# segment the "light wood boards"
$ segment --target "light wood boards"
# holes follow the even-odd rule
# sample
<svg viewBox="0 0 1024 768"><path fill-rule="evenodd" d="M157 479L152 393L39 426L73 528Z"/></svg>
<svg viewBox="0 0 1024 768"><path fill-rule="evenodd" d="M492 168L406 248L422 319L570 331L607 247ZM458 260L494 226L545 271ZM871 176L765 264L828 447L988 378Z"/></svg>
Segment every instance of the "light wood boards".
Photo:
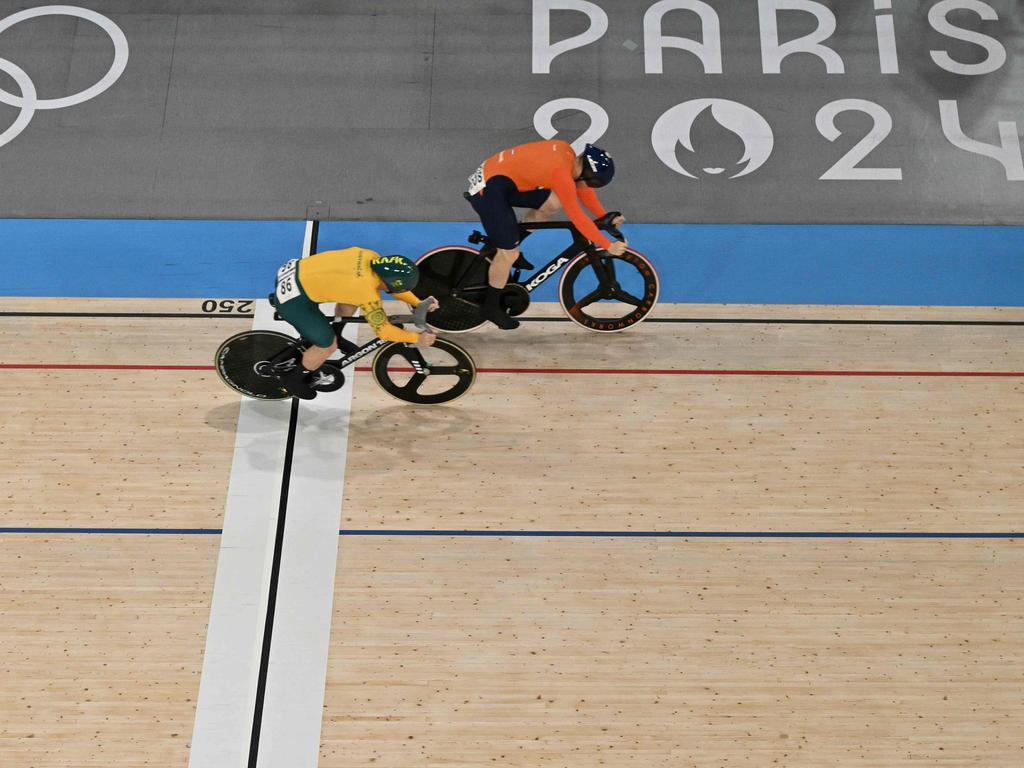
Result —
<svg viewBox="0 0 1024 768"><path fill-rule="evenodd" d="M1024 553L1017 542L845 541L372 538L343 538L323 731L322 768L492 765L535 767L781 765L788 766L1017 766L1024 743L1024 715Z"/></svg>
<svg viewBox="0 0 1024 768"><path fill-rule="evenodd" d="M481 373L472 392L449 408L411 409L388 398L364 377L356 382L343 523L348 528L495 528L619 530L1023 530L1024 518L1024 378L669 375ZM939 370L943 363L929 360L934 355L962 355L957 365L976 371L995 367L1024 370L1024 345L1017 345L999 365L970 338L955 344L947 329L913 328L883 348L847 338L834 342L848 371L859 355L870 368ZM809 344L791 343L786 358L772 362L759 344L730 349L720 328L719 357L731 356L724 367L746 368L752 365L816 370L839 363L819 357L831 328L799 329ZM677 359L691 353L666 341L659 368L688 367L703 361ZM608 348L603 339L568 332L559 339L562 349ZM517 354L550 364L548 343L527 337ZM625 360L635 361L643 336L622 334L614 342L629 345ZM474 338L477 361L497 358L499 351ZM648 335L663 334L662 327L649 326Z"/></svg>
<svg viewBox="0 0 1024 768"><path fill-rule="evenodd" d="M1018 541L925 541L343 537L325 715L323 766L512 765L784 765L788 766L1017 765L1021 751L1024 558ZM345 528L667 531L1020 531L1024 525L1024 380L1015 378L722 375L721 371L1024 371L1024 327L646 323L622 335L596 336L567 323L533 322L511 335L491 330L459 337L484 369L471 393L448 408L413 408L388 398L363 372L356 375L343 518ZM0 748L15 745L14 766L184 764L218 542L217 537L0 536L5 627L0 636L8 678L0 678ZM2 526L219 527L239 403L210 370L165 371L6 370L0 371ZM0 358L6 363L209 366L220 340L250 326L243 318L0 318ZM659 307L659 317L1024 320L1021 309L686 307ZM25 311L199 312L202 301L14 300ZM612 374L538 373L537 369L617 369ZM69 657L64 641L74 635L85 650ZM686 375L637 373L651 369L692 371ZM530 314L558 316L556 308L538 306Z"/></svg>
<svg viewBox="0 0 1024 768"><path fill-rule="evenodd" d="M0 372L0 405L5 415L5 437L0 446L0 526L220 528L234 445L239 399L222 385L213 372L170 371L7 370Z"/></svg>
<svg viewBox="0 0 1024 768"><path fill-rule="evenodd" d="M7 768L79 768L83 766L185 766L187 759L219 541L218 536L50 536L0 534L0 617L0 762Z"/></svg>

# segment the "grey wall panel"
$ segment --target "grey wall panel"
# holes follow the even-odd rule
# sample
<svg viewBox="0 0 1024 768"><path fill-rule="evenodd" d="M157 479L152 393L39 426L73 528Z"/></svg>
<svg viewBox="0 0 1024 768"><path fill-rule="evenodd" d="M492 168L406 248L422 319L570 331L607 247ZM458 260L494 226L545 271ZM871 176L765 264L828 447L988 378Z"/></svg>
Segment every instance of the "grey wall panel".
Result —
<svg viewBox="0 0 1024 768"><path fill-rule="evenodd" d="M947 19L968 33L982 33L1006 50L1007 62L995 72L978 76L951 74L933 61L934 50L971 65L987 58L982 46L937 32L927 17L939 0L893 0L900 73L881 73L875 19L888 14L869 0L819 1L836 19L837 32L826 42L841 58L845 73L829 75L821 58L805 52L783 59L780 74L765 74L762 57L766 36L755 0L709 0L721 21L723 74L708 74L694 53L665 48L662 74L651 73L643 34L647 0L595 0L610 22L601 40L553 59L550 74L533 73L532 2L408 1L404 2L89 0L87 7L108 15L126 34L131 50L128 67L112 88L87 102L60 110L38 111L22 134L0 148L0 216L299 218L316 202L337 218L461 219L471 215L461 196L466 178L485 156L503 147L536 139L534 113L552 99L569 97L594 101L611 120L599 143L613 151L621 171L603 198L638 221L1024 223L1024 180L1011 180L997 160L953 146L940 125L939 101L955 101L964 133L975 141L999 143L999 120L1024 124L1021 2L987 0L999 19L985 20L969 9L953 10ZM105 32L84 20L40 17L0 32L0 56L28 71L43 99L88 88L109 66L113 50ZM678 143L672 156L698 180L671 169L652 147L652 129L669 109L695 99L731 100L751 108L772 126L771 154L759 169L735 179L751 142L722 126L707 109L691 123L692 154ZM874 128L868 113L847 110L834 119L841 136L830 142L815 124L819 109L839 99L870 100L892 117L892 129L860 166L902 169L902 180L820 180ZM663 17L662 34L700 40L703 30L694 11L672 10ZM783 42L812 33L818 22L807 12L782 11L777 25ZM576 11L556 11L549 17L552 41L584 32L588 19ZM560 137L574 141L590 123L580 112L564 112L554 119ZM0 132L15 120L19 110L0 103ZM0 19L31 5L0 0ZM9 77L0 73L0 88L15 90Z"/></svg>

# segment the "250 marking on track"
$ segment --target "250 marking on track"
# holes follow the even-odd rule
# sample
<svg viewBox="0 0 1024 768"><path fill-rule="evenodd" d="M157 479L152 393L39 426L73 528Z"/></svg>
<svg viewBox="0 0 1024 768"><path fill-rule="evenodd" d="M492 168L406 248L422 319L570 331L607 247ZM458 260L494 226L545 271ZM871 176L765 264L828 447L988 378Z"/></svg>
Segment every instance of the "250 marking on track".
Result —
<svg viewBox="0 0 1024 768"><path fill-rule="evenodd" d="M203 313L210 314L253 314L253 309L254 301L250 300L223 299L219 300L215 299L207 299L202 302L201 308Z"/></svg>

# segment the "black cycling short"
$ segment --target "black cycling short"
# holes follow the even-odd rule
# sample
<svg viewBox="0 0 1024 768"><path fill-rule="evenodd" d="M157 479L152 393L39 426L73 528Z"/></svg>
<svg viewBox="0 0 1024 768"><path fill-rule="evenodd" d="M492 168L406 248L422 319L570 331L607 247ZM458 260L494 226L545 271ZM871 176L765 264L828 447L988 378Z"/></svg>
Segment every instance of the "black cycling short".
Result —
<svg viewBox="0 0 1024 768"><path fill-rule="evenodd" d="M538 189L525 192L518 191L514 182L509 177L497 175L490 178L483 190L469 197L469 201L480 218L490 243L500 249L513 249L519 244L519 224L513 207L538 209L546 202L552 192L547 189Z"/></svg>

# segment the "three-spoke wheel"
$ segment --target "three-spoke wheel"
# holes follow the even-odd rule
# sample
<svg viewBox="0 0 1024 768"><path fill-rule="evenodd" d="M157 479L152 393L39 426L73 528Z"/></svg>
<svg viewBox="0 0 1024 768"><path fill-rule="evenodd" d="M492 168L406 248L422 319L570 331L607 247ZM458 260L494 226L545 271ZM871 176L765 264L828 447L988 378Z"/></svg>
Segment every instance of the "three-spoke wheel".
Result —
<svg viewBox="0 0 1024 768"><path fill-rule="evenodd" d="M437 404L451 402L469 390L475 381L476 369L473 360L463 348L447 340L438 338L432 347L424 348L402 343L392 343L380 350L375 357L372 366L372 373L379 386L390 395L406 402L418 404Z"/></svg>
<svg viewBox="0 0 1024 768"><path fill-rule="evenodd" d="M568 264L562 275L559 286L559 298L563 309L571 320L590 330L603 333L620 332L644 320L652 311L658 300L660 288L657 272L647 258L635 251L627 250L624 254L617 256L602 251L593 256L581 254Z"/></svg>

